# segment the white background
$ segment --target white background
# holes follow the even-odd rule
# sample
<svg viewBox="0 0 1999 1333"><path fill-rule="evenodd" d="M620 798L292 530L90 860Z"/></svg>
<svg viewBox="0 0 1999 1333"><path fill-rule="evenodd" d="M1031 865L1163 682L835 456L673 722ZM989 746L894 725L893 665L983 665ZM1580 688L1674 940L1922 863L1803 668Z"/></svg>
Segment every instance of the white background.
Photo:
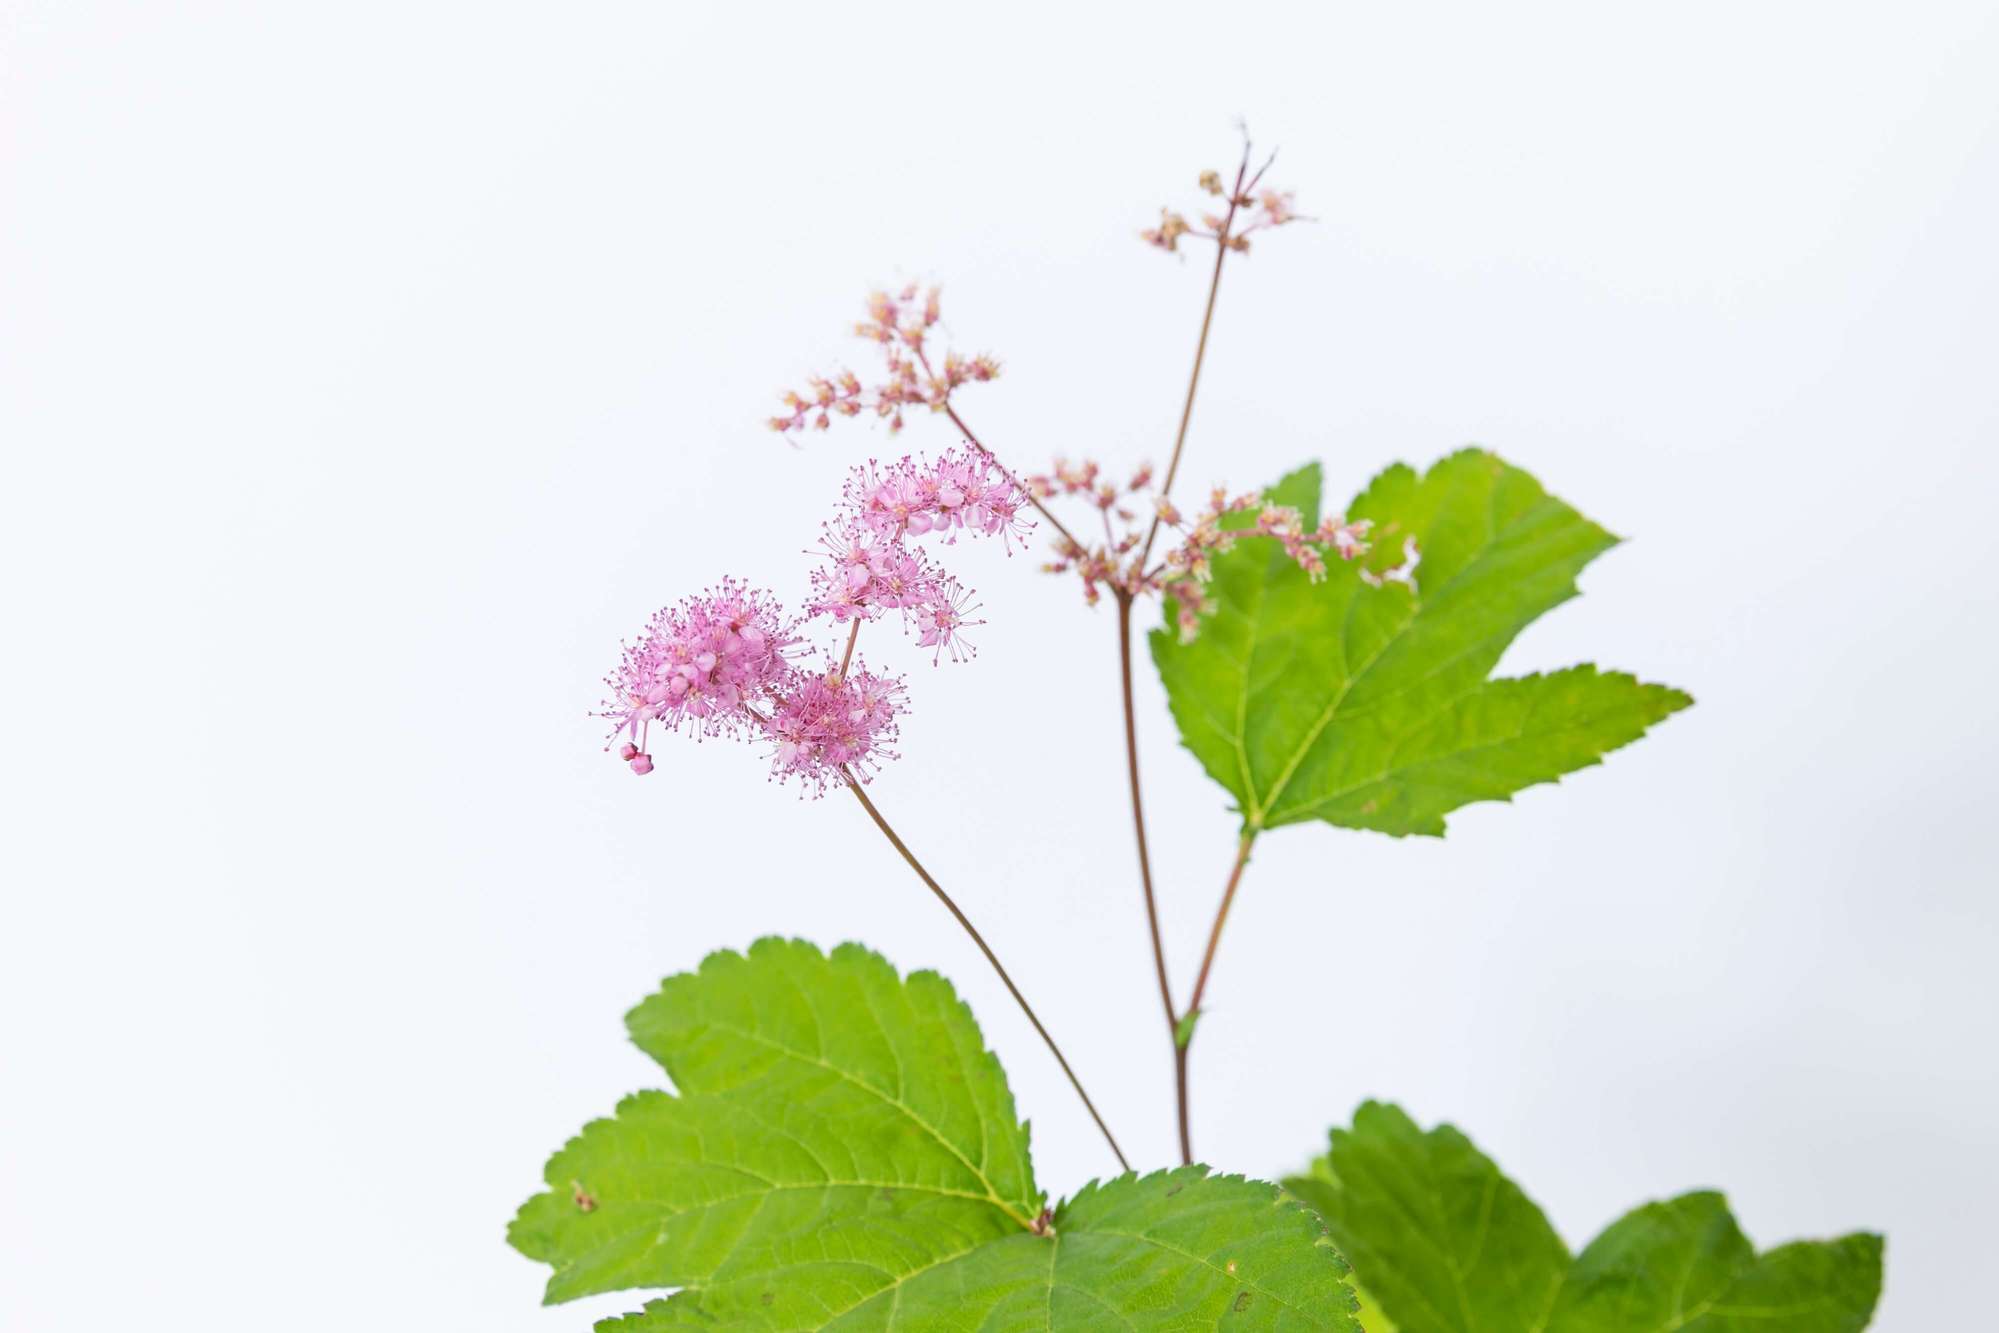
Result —
<svg viewBox="0 0 1999 1333"><path fill-rule="evenodd" d="M796 596L843 468L892 444L864 423L791 450L759 426L780 387L868 354L845 333L872 283L938 278L953 339L1004 359L1005 377L962 400L981 435L1024 468L1056 453L1164 459L1198 319L1206 266L1146 250L1134 233L1234 156L1240 114L1316 223L1273 235L1227 276L1186 479L1256 484L1319 457L1337 498L1385 463L1486 443L1630 540L1507 657L1509 670L1593 660L1687 687L1700 703L1598 770L1455 816L1446 842L1291 828L1263 843L1227 936L1195 1058L1197 1150L1233 1170L1294 1169L1367 1094L1465 1126L1578 1243L1639 1200L1720 1185L1759 1244L1870 1226L1890 1235L1884 1330L1971 1328L1988 1311L1995 1154L1993 861L1999 16L1990 4L1373 7L757 7L10 3L0 9L0 529L6 593L5 914L0 933L0 1326L24 1331L114 1328L572 1330L637 1298L539 1310L541 1271L503 1246L503 1225L567 1133L658 1075L624 1040L619 1016L663 975L768 932L868 941L903 966L944 969L971 999L1033 1122L1042 1183L1063 1194L1110 1165L1086 1120L975 954L851 806L766 787L755 751L663 742L644 782L599 750L598 679L651 609L732 571ZM1144 1163L1171 1152L1169 1061L1143 940L1117 747L1112 621L1024 560L960 550L990 619L971 667L905 654L919 709L876 797L988 931ZM1183 754L1148 671L1141 728L1176 982L1185 989L1231 850L1224 800ZM907 446L953 442L926 418Z"/></svg>

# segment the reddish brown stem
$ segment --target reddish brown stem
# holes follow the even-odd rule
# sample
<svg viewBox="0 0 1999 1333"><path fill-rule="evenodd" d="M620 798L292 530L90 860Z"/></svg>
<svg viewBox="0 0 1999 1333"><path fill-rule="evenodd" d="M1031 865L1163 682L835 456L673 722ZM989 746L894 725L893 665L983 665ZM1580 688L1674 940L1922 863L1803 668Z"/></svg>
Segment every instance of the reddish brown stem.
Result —
<svg viewBox="0 0 1999 1333"><path fill-rule="evenodd" d="M984 938L965 914L929 873L892 828L849 770L842 765L841 772L848 786L876 826L976 944L1055 1059L1113 1152L1123 1170L1130 1171L1130 1166L1113 1135L1058 1046Z"/></svg>
<svg viewBox="0 0 1999 1333"><path fill-rule="evenodd" d="M1229 250L1231 228L1244 192L1249 158L1249 146L1245 143L1243 159L1238 171L1222 226L1216 238L1217 251L1194 360L1173 449L1159 495L1163 501L1170 496L1184 449L1214 314L1224 263ZM1161 525L1161 520L1156 513L1143 546L1135 563L1135 568L1143 568Z"/></svg>
<svg viewBox="0 0 1999 1333"><path fill-rule="evenodd" d="M1169 982L1150 863L1148 841L1144 817L1136 736L1132 660L1131 623L1133 599L1128 590L1116 589L1120 662L1120 678L1129 789L1146 918L1162 1005L1170 1038L1176 1028L1177 1020Z"/></svg>
<svg viewBox="0 0 1999 1333"><path fill-rule="evenodd" d="M1188 1058L1203 999L1224 926L1250 856L1256 833L1252 830L1242 834L1234 862L1212 925L1203 958L1187 1008L1175 1026L1176 1056L1176 1083L1180 1145L1183 1163L1191 1163L1193 1159L1189 1124ZM1188 1025L1183 1037L1180 1028L1182 1024Z"/></svg>

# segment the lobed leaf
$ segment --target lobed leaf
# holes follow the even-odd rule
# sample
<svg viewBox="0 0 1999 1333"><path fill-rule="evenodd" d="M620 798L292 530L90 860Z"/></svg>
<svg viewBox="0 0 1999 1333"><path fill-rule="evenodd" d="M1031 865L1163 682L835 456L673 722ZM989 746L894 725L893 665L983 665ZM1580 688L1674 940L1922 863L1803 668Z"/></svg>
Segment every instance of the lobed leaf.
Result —
<svg viewBox="0 0 1999 1333"><path fill-rule="evenodd" d="M903 981L881 957L851 944L826 956L804 942L765 939L744 955L711 954L698 973L671 978L626 1020L636 1042L669 1071L681 1095L645 1091L623 1101L613 1119L593 1122L548 1163L547 1190L520 1209L508 1237L523 1253L553 1265L546 1298L553 1302L616 1289L705 1285L745 1266L762 1271L804 1242L836 1252L849 1242L889 1276L1031 1226L1043 1203L1029 1166L1027 1129L1015 1119L1011 1092L968 1011L941 977L922 972Z"/></svg>
<svg viewBox="0 0 1999 1333"><path fill-rule="evenodd" d="M639 1092L572 1141L548 1163L547 1190L524 1205L509 1233L518 1249L551 1265L550 1301L630 1287L682 1289L609 1326L621 1333L696 1325L744 1329L1044 1329L1052 1327L1207 1328L1224 1318L1242 1329L1357 1331L1346 1267L1316 1216L1271 1185L1189 1168L1092 1185L1045 1217L1005 1076L947 982L926 972L903 979L880 957L851 944L826 955L804 942L762 940L747 955L713 954L695 974L671 978L627 1018L635 1041L670 1072L679 1093Z"/></svg>
<svg viewBox="0 0 1999 1333"><path fill-rule="evenodd" d="M1856 1333L1867 1326L1880 1292L1882 1243L1878 1235L1856 1234L1830 1241L1791 1243L1758 1256L1716 1192L1698 1192L1639 1207L1609 1227L1573 1260L1539 1209L1458 1131L1445 1124L1425 1133L1398 1108L1367 1102L1356 1114L1352 1130L1335 1129L1329 1154L1285 1186L1320 1214L1399 1333Z"/></svg>
<svg viewBox="0 0 1999 1333"><path fill-rule="evenodd" d="M1285 1184L1319 1211L1369 1291L1404 1333L1447 1329L1483 1333L1541 1328L1561 1289L1571 1261L1566 1247L1537 1207L1463 1136L1447 1125L1425 1134L1397 1107L1368 1103L1359 1108L1352 1130L1333 1130L1333 1153L1315 1165L1311 1176Z"/></svg>
<svg viewBox="0 0 1999 1333"><path fill-rule="evenodd" d="M976 1330L999 1333L1106 1327L1175 1330L1228 1326L1241 1329L1359 1331L1353 1295L1342 1280L1347 1270L1315 1217L1269 1184L1207 1173L1199 1166L1091 1185L1056 1212L1049 1236L1021 1234L985 1244L910 1276L858 1303L815 1285L738 1284L678 1295L607 1327L630 1333L694 1325L745 1330Z"/></svg>
<svg viewBox="0 0 1999 1333"><path fill-rule="evenodd" d="M1191 643L1164 628L1151 634L1151 649L1184 744L1232 796L1248 831L1311 820L1392 833L1442 835L1446 813L1476 800L1508 800L1513 792L1592 764L1692 701L1681 692L1589 666L1511 680L1486 679L1505 649L1530 622L1576 594L1576 574L1617 540L1517 469L1484 450L1468 449L1441 460L1422 476L1399 464L1378 476L1347 513L1373 522L1374 551L1358 562L1332 561L1323 581L1313 582L1274 539L1246 535L1213 560L1209 613ZM1317 523L1321 474L1314 464L1284 477L1267 495ZM1416 590L1391 581L1375 588L1361 576L1396 564L1409 537L1421 547Z"/></svg>

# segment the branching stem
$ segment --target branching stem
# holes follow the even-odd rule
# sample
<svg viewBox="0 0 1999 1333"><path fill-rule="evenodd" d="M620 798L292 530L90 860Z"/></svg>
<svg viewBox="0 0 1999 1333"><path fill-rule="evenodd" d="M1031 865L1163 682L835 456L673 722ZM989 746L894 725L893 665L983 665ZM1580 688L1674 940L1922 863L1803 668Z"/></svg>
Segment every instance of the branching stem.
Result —
<svg viewBox="0 0 1999 1333"><path fill-rule="evenodd" d="M1184 1013L1176 1012L1167 975L1143 811L1133 698L1131 624L1134 588L1121 583L1116 589L1124 733L1131 804L1148 929L1175 1068L1175 1092L1179 1143L1183 1163L1192 1162L1189 1109L1188 1050L1224 921L1246 862L1253 834L1244 837L1218 913L1190 1002ZM1254 183L1249 176L1250 146L1247 142L1230 195L1227 211L1215 238L1217 249L1195 353L1174 444L1159 495L1162 502L1170 496L1184 452L1235 217L1248 188ZM1137 576L1139 589L1149 583L1146 563L1161 526L1162 518L1156 511L1143 545L1129 567Z"/></svg>

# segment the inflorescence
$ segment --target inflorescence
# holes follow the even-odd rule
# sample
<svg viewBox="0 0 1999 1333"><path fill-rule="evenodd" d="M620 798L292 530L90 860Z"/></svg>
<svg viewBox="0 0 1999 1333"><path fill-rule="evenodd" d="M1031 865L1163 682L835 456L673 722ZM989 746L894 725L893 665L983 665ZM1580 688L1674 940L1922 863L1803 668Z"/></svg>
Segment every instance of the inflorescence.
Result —
<svg viewBox="0 0 1999 1333"><path fill-rule="evenodd" d="M1274 537L1314 582L1325 577L1327 555L1351 561L1369 552L1369 521L1328 517L1308 531L1297 508L1271 503L1255 492L1232 495L1219 486L1212 491L1206 506L1190 519L1167 497L1152 493L1152 470L1143 466L1122 486L1106 479L1095 462L1069 463L1058 459L1050 472L1025 478L1031 493L1044 501L1075 497L1099 511L1105 541L1096 546L1058 539L1057 558L1043 566L1051 573L1076 572L1081 579L1086 600L1095 605L1104 586L1127 598L1159 593L1174 599L1178 629L1185 640L1197 635L1213 554L1229 550L1240 536ZM1177 534L1178 540L1161 558L1147 565L1143 549L1154 523ZM1389 578L1410 583L1414 566L1412 543L1406 569L1378 575L1363 568L1361 578L1375 584ZM1252 513L1253 520L1224 524L1229 515Z"/></svg>
<svg viewBox="0 0 1999 1333"><path fill-rule="evenodd" d="M894 295L878 290L868 298L866 318L854 326L857 335L879 345L884 355L886 379L870 389L850 370L808 379L806 393L788 392L782 397L787 413L767 419L771 429L781 432L829 428L835 416L854 418L865 412L886 420L892 433L904 428L904 409L920 407L944 413L954 390L968 382L989 382L999 374L998 362L984 354L967 358L948 350L937 365L930 356L930 336L940 317L940 290L934 287L924 293L913 283Z"/></svg>
<svg viewBox="0 0 1999 1333"><path fill-rule="evenodd" d="M899 719L908 710L905 678L870 671L852 652L861 625L893 612L934 660L964 661L975 655L966 632L980 624L972 592L922 548L921 538L946 546L966 535L1024 543L1032 524L1021 515L1028 499L981 450L949 450L933 462L907 456L886 466L873 460L851 471L834 518L824 525L803 620L790 616L772 595L733 580L657 613L606 682L610 692L598 714L613 721L612 737L626 735L617 752L641 776L654 767L647 745L652 728L770 742L773 779L797 778L816 793L848 780L868 781L894 753ZM821 664L800 665L808 623L821 619L848 630L845 651Z"/></svg>
<svg viewBox="0 0 1999 1333"><path fill-rule="evenodd" d="M1118 483L1093 462L1057 462L1049 472L1018 479L966 430L965 443L931 460L909 455L886 465L873 459L851 471L833 518L823 525L803 618L790 616L772 595L732 580L657 613L605 682L610 692L597 715L611 719L619 755L641 776L654 767L647 746L652 728L770 743L773 780L797 779L816 793L848 781L866 782L889 760L908 704L905 678L870 671L854 653L860 627L891 614L937 662L972 658L967 631L982 624L974 596L925 546L954 544L961 536L996 537L1009 555L1034 527L1024 510L1038 508L1058 529L1048 572L1076 572L1092 605L1107 586L1119 597L1170 596L1183 638L1198 633L1212 557L1244 536L1273 537L1314 581L1325 576L1328 557L1352 561L1368 553L1369 522L1329 517L1308 530L1298 510L1218 487L1191 518L1158 489L1149 465ZM911 285L894 294L875 292L854 331L881 349L886 378L869 388L850 369L808 380L806 391L784 394L785 413L767 421L779 433L828 429L834 419L873 415L897 433L914 407L946 415L963 431L951 398L966 383L992 381L1000 368L990 356L932 355L940 292ZM1298 220L1290 194L1259 186L1268 162L1252 176L1240 171L1231 189L1215 171L1202 173L1200 188L1227 203L1224 216L1204 216L1200 228L1168 209L1143 239L1170 252L1186 237L1212 240L1224 252L1247 252L1249 235ZM1054 519L1049 502L1078 501L1097 510L1104 540L1087 545ZM819 619L847 632L843 651L807 666L805 628ZM1408 538L1400 566L1359 575L1374 585L1396 581L1413 588L1419 552ZM1163 528L1176 537L1164 554L1152 559L1153 542Z"/></svg>
<svg viewBox="0 0 1999 1333"><path fill-rule="evenodd" d="M1298 221L1310 221L1295 211L1292 193L1259 186L1270 164L1267 160L1261 168L1244 182L1239 174L1237 187L1232 194L1217 171L1203 171L1198 184L1205 193L1224 201L1224 214L1203 213L1198 228L1178 212L1162 207L1159 226L1139 232L1143 241L1167 252L1177 252L1183 236L1214 241L1230 252L1248 253L1252 234ZM1236 226L1238 217L1248 219Z"/></svg>

